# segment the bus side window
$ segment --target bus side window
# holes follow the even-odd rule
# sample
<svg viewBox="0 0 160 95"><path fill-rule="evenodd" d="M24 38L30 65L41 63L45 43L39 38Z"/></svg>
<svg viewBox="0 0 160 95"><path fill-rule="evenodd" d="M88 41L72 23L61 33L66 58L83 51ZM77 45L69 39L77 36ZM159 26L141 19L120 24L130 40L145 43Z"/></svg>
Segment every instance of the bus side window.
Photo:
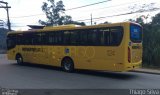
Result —
<svg viewBox="0 0 160 95"><path fill-rule="evenodd" d="M111 32L110 37L110 45L113 46L117 46L121 43L123 36L123 31L122 27L112 27L114 28L110 28L110 34Z"/></svg>
<svg viewBox="0 0 160 95"><path fill-rule="evenodd" d="M48 44L47 38L48 34L49 33L42 33L41 36L41 44L44 45Z"/></svg>
<svg viewBox="0 0 160 95"><path fill-rule="evenodd" d="M77 35L76 38L76 45L81 45L81 41L80 32L79 30L75 30Z"/></svg>
<svg viewBox="0 0 160 95"><path fill-rule="evenodd" d="M23 40L22 41L23 45L26 45L27 43L27 38L25 32L23 35Z"/></svg>
<svg viewBox="0 0 160 95"><path fill-rule="evenodd" d="M62 45L63 41L63 35L62 37L63 33L64 32L60 31L58 32L57 33L58 41L58 45Z"/></svg>
<svg viewBox="0 0 160 95"><path fill-rule="evenodd" d="M28 40L27 44L29 45L33 45L33 33L28 33L27 36L27 40Z"/></svg>
<svg viewBox="0 0 160 95"><path fill-rule="evenodd" d="M25 33L23 34L18 34L17 37L17 44L20 45L28 45L32 44L32 38L31 40L32 36L31 38L29 33Z"/></svg>
<svg viewBox="0 0 160 95"><path fill-rule="evenodd" d="M33 33L32 35L33 39L33 43L31 44L36 45L40 45L41 43L41 33Z"/></svg>
<svg viewBox="0 0 160 95"><path fill-rule="evenodd" d="M55 33L53 32L49 32L47 35L48 39L47 37L47 44L52 45L56 44L55 43Z"/></svg>
<svg viewBox="0 0 160 95"><path fill-rule="evenodd" d="M17 38L18 42L17 40L18 44L25 45L32 45L32 41L33 37L32 39L32 33L25 33L22 35L18 35Z"/></svg>
<svg viewBox="0 0 160 95"><path fill-rule="evenodd" d="M20 41L21 45L25 45L25 40L26 40L24 35L23 33L22 38L20 38Z"/></svg>
<svg viewBox="0 0 160 95"><path fill-rule="evenodd" d="M58 43L58 37L56 36L58 36L56 32L54 32L54 45L57 45Z"/></svg>
<svg viewBox="0 0 160 95"><path fill-rule="evenodd" d="M59 31L60 32L54 32L54 36L52 40L53 42L54 40L53 44L56 45L62 45L63 40L61 39L63 38L62 35L63 33Z"/></svg>
<svg viewBox="0 0 160 95"><path fill-rule="evenodd" d="M99 30L100 44L102 45L109 46L109 41L110 33L109 28L103 28L105 29L101 29Z"/></svg>
<svg viewBox="0 0 160 95"><path fill-rule="evenodd" d="M12 48L13 46L13 42L11 38L8 38L7 41L7 48L8 50Z"/></svg>
<svg viewBox="0 0 160 95"><path fill-rule="evenodd" d="M63 44L65 45L69 45L70 43L70 31L64 31L63 34Z"/></svg>
<svg viewBox="0 0 160 95"><path fill-rule="evenodd" d="M88 45L93 45L93 46L98 44L98 40L97 29L90 29L92 30L88 30L88 38L87 36L88 40Z"/></svg>
<svg viewBox="0 0 160 95"><path fill-rule="evenodd" d="M73 45L77 45L78 39L78 35L79 37L78 32L79 31L71 31L70 34L70 44Z"/></svg>
<svg viewBox="0 0 160 95"><path fill-rule="evenodd" d="M14 48L16 45L16 35L8 35L7 40L7 48L8 50Z"/></svg>
<svg viewBox="0 0 160 95"><path fill-rule="evenodd" d="M23 43L22 44L23 39L21 38L23 38L23 34L17 34L17 45L22 45Z"/></svg>
<svg viewBox="0 0 160 95"><path fill-rule="evenodd" d="M80 45L88 45L88 41L87 36L88 35L87 32L89 31L85 30L81 30L79 31L80 37Z"/></svg>

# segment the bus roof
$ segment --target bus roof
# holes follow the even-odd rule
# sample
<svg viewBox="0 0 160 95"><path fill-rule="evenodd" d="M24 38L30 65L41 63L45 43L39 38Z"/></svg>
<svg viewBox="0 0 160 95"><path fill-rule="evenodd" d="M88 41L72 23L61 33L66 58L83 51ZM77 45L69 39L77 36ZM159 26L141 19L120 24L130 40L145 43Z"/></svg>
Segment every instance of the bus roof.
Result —
<svg viewBox="0 0 160 95"><path fill-rule="evenodd" d="M88 26L79 26L72 24L68 25L56 26L49 26L45 27L42 29L29 30L25 31L16 31L8 32L8 34L24 33L29 32L42 32L49 31L47 32L52 31L56 31L61 30L59 31L63 30L67 30L82 29L86 29L95 28L106 27L117 26L121 26L125 24L131 24L129 23L135 24L141 26L139 24L131 22L119 22L121 23L117 23L105 24L94 25Z"/></svg>

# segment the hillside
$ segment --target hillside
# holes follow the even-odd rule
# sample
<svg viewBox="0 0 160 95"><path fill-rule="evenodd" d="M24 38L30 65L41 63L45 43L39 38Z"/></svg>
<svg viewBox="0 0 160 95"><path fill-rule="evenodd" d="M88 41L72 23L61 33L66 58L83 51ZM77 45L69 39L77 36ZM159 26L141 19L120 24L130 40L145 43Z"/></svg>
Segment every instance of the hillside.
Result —
<svg viewBox="0 0 160 95"><path fill-rule="evenodd" d="M3 28L0 28L0 53L4 53L6 50L6 37L8 30Z"/></svg>

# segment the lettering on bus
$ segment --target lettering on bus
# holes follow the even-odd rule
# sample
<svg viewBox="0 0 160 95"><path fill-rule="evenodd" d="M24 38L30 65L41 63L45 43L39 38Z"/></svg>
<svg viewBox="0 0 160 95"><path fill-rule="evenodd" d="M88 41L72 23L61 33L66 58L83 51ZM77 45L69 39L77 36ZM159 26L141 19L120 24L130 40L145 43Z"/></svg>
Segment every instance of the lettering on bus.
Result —
<svg viewBox="0 0 160 95"><path fill-rule="evenodd" d="M115 56L115 51L113 50L107 50L107 55L110 56Z"/></svg>
<svg viewBox="0 0 160 95"><path fill-rule="evenodd" d="M43 49L41 48L22 48L22 51L35 52L43 52Z"/></svg>
<svg viewBox="0 0 160 95"><path fill-rule="evenodd" d="M140 46L132 46L132 49L142 49L142 47Z"/></svg>

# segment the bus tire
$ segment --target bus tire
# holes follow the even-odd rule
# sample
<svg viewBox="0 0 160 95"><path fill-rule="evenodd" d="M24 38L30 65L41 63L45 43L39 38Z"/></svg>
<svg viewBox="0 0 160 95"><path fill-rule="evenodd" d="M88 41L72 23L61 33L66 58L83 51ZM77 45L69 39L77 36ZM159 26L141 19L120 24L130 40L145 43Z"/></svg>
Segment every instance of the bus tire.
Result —
<svg viewBox="0 0 160 95"><path fill-rule="evenodd" d="M70 73L74 71L74 63L71 58L67 58L69 57L65 58L62 60L62 69L67 72L71 72Z"/></svg>
<svg viewBox="0 0 160 95"><path fill-rule="evenodd" d="M22 65L23 63L23 57L19 54L17 54L16 57L17 64Z"/></svg>

